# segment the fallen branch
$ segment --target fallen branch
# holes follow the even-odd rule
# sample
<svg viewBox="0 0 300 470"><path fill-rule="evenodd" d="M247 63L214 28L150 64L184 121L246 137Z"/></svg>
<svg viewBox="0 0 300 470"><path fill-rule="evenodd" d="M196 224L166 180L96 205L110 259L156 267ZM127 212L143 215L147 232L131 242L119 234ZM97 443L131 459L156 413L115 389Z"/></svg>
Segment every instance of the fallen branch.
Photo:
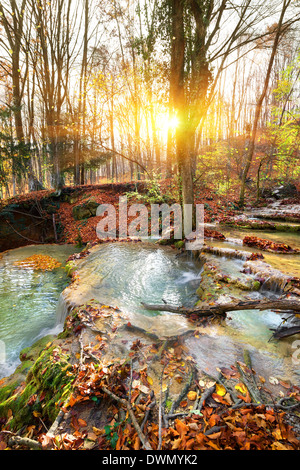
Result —
<svg viewBox="0 0 300 470"><path fill-rule="evenodd" d="M293 312L294 314L300 312L300 301L295 300L281 299L274 300L264 299L263 300L241 301L232 302L210 306L196 307L189 308L185 307L180 307L167 304L156 304L158 305L142 303L142 305L145 309L153 311L163 311L187 315L196 314L202 317L215 315L226 316L226 313L233 311L257 309L262 310L274 309L281 310L287 310Z"/></svg>
<svg viewBox="0 0 300 470"><path fill-rule="evenodd" d="M150 403L146 408L145 416L144 417L143 421L141 425L141 430L144 431L144 428L148 420L151 410L155 407L156 403L156 399L153 390L150 394L150 398L153 399Z"/></svg>
<svg viewBox="0 0 300 470"><path fill-rule="evenodd" d="M8 445L12 446L15 445L23 446L36 450L40 450L42 449L42 445L40 442L27 438L23 438L19 436L12 436L9 438Z"/></svg>
<svg viewBox="0 0 300 470"><path fill-rule="evenodd" d="M275 331L272 336L272 339L280 339L289 337L296 334L300 334L300 326L295 326L291 327L283 327L276 330L273 331Z"/></svg>
<svg viewBox="0 0 300 470"><path fill-rule="evenodd" d="M215 387L216 389L215 383L213 386L209 388L202 394L199 405L198 404L198 409L201 413L202 408L205 403L205 402L215 391Z"/></svg>

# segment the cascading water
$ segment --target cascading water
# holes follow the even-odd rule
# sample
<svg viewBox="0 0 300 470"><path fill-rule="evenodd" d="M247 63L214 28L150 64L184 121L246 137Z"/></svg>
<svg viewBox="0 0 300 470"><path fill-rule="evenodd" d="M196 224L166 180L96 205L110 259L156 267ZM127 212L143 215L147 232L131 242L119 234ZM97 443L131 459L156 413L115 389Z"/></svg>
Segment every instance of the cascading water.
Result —
<svg viewBox="0 0 300 470"><path fill-rule="evenodd" d="M168 316L168 323L162 320L160 314L146 311L140 303L160 303L164 302L176 305L188 305L193 306L198 299L196 292L201 276L201 265L190 258L177 257L177 252L167 247L162 248L150 243L113 243L98 246L87 258L81 260L78 267L78 273L80 280L80 288L74 289L72 285L65 290L63 299L61 299L61 308L66 311L66 305L80 305L92 299L118 308L124 312L137 326L160 336L176 335L189 328L185 319L179 315ZM62 319L64 315L63 311L58 311L58 318Z"/></svg>
<svg viewBox="0 0 300 470"><path fill-rule="evenodd" d="M66 316L71 308L93 299L107 305L118 307L134 325L163 338L179 335L195 328L185 316L161 312L148 312L141 306L141 302L156 304L164 302L175 305L193 306L198 299L196 292L200 282L203 265L203 260L198 263L192 256L178 256L178 252L168 247L162 247L149 243L110 243L95 247L87 257L80 260L78 264L79 281L75 286L72 284L62 291L69 283L62 271L47 273L44 277L27 270L24 274L20 269L10 267L14 260L20 259L22 251L15 250L3 256L1 263L2 277L2 285L6 284L6 297L0 298L1 335L5 342L15 344L8 347L10 358L9 366L16 363L20 349L31 344L38 335L45 334L52 328L61 329ZM254 361L259 365L264 364L270 371L281 370L290 377L298 376L298 366L291 365L291 350L292 338L275 344L269 343L272 328L276 328L281 322L280 316L271 311L242 311L229 314L225 326L210 325L201 331L201 339L193 351L198 363L206 366L213 370L216 366L231 365L246 347L252 349ZM213 253L204 253L203 258L211 257L234 282L245 282L257 273L243 273L246 264L244 250L241 255L236 252L241 247L233 246L228 259L219 248ZM24 257L43 250L57 258L59 253L49 253L48 247L35 247L23 249L32 251L23 253ZM74 247L57 247L64 259L74 252ZM247 291L245 295L252 298L263 293ZM11 340L17 331L19 340ZM286 279L282 274L277 279ZM269 281L269 288L275 280ZM245 247L245 252L253 251ZM16 305L15 315L10 314L14 311Z"/></svg>
<svg viewBox="0 0 300 470"><path fill-rule="evenodd" d="M13 265L14 263L36 254L46 254L65 264L66 259L77 250L74 246L35 245L4 252L0 261L0 339L4 352L0 365L0 377L11 374L19 363L19 354L22 349L32 344L38 339L50 333L55 334L61 330L61 326L57 325L55 314L60 294L69 283L65 271L61 268L50 271L38 271Z"/></svg>
<svg viewBox="0 0 300 470"><path fill-rule="evenodd" d="M65 300L64 294L62 292L59 297L56 309L56 323L57 327L63 327L64 322L68 314L69 310L69 309Z"/></svg>

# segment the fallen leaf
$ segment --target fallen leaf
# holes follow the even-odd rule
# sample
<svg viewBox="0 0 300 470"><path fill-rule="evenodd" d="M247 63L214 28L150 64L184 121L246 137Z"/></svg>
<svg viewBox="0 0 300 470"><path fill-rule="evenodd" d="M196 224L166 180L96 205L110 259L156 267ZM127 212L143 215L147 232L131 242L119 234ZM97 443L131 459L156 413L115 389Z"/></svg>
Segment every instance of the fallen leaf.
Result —
<svg viewBox="0 0 300 470"><path fill-rule="evenodd" d="M221 396L225 396L226 394L226 390L224 386L220 384L217 383L216 386L216 393Z"/></svg>
<svg viewBox="0 0 300 470"><path fill-rule="evenodd" d="M86 421L80 418L79 417L78 422L79 426L82 427L86 427L87 425Z"/></svg>
<svg viewBox="0 0 300 470"><path fill-rule="evenodd" d="M149 376L147 376L147 382L150 384L148 385L153 385L153 379Z"/></svg>
<svg viewBox="0 0 300 470"><path fill-rule="evenodd" d="M269 382L273 385L277 385L279 384L279 380L277 378L273 377L269 377Z"/></svg>
<svg viewBox="0 0 300 470"><path fill-rule="evenodd" d="M197 398L197 393L194 391L190 391L189 393L188 391L187 398L191 401L195 401Z"/></svg>
<svg viewBox="0 0 300 470"><path fill-rule="evenodd" d="M241 393L245 395L247 393L247 389L245 385L242 383L238 383L235 387L235 389L241 392Z"/></svg>

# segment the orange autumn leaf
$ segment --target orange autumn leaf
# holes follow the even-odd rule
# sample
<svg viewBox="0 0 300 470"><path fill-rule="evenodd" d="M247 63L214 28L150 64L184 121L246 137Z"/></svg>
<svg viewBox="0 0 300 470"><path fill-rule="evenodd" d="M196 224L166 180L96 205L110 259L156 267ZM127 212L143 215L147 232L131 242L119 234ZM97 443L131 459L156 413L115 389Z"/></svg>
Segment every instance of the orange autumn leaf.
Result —
<svg viewBox="0 0 300 470"><path fill-rule="evenodd" d="M28 257L21 261L15 261L14 265L22 268L46 271L51 271L59 267L61 267L61 263L52 257L47 255L33 255L29 257Z"/></svg>
<svg viewBox="0 0 300 470"><path fill-rule="evenodd" d="M177 419L175 424L175 428L176 430L179 434L181 438L182 439L184 435L185 436L189 429L189 428L186 424L181 421Z"/></svg>
<svg viewBox="0 0 300 470"><path fill-rule="evenodd" d="M138 450L140 449L140 445L141 443L139 437L137 436L135 440L134 446L134 450Z"/></svg>
<svg viewBox="0 0 300 470"><path fill-rule="evenodd" d="M179 438L175 440L172 445L172 450L177 450L179 449L182 442L182 440L183 439Z"/></svg>
<svg viewBox="0 0 300 470"><path fill-rule="evenodd" d="M79 417L78 422L79 426L82 427L86 427L87 425L86 421L80 418Z"/></svg>
<svg viewBox="0 0 300 470"><path fill-rule="evenodd" d="M215 433L214 433L207 436L209 439L213 440L217 439L221 436L222 432L220 431Z"/></svg>
<svg viewBox="0 0 300 470"><path fill-rule="evenodd" d="M228 401L223 397L216 393L214 393L213 392L212 397L217 403L219 403L223 404L228 405Z"/></svg>
<svg viewBox="0 0 300 470"><path fill-rule="evenodd" d="M197 397L197 393L195 391L192 391L188 392L187 396L190 401L195 401Z"/></svg>

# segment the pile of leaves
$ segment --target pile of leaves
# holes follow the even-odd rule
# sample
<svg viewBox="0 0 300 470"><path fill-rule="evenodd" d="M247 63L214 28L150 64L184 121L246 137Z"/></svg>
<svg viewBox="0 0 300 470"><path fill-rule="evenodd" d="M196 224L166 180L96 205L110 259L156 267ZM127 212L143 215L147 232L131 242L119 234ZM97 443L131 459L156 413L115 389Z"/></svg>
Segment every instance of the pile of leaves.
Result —
<svg viewBox="0 0 300 470"><path fill-rule="evenodd" d="M251 253L247 258L248 261L252 261L260 259L264 259L264 256L260 253Z"/></svg>
<svg viewBox="0 0 300 470"><path fill-rule="evenodd" d="M292 248L288 245L284 243L276 243L266 239L262 239L254 236L246 236L243 240L243 244L250 247L254 246L264 251L266 251L278 253L296 253L299 251L297 250Z"/></svg>
<svg viewBox="0 0 300 470"><path fill-rule="evenodd" d="M26 258L20 261L17 261L13 264L23 269L31 269L45 271L51 271L62 266L60 262L59 262L54 258L50 256L46 255L33 255L31 256Z"/></svg>
<svg viewBox="0 0 300 470"><path fill-rule="evenodd" d="M168 414L169 418L163 424L160 420L154 393L150 391L151 381L145 370L132 372L129 364L125 362L108 368L98 368L93 365L86 366L80 371L76 388L67 405L68 409L75 409L77 405L91 400L96 403L112 398L114 402L110 402L112 418L103 429L95 428L89 429L88 422L73 413L71 423L74 431L53 439L45 435L39 436L43 446L59 449L84 449L88 440L93 449L106 450L139 450L148 445L148 449L173 450L300 450L300 444L291 427L285 420L285 413L263 404L257 405L252 404L249 392L243 383L237 382L235 389L243 404L240 408L235 408L225 387L210 381L199 381L194 389L187 391L186 397L179 403L176 413ZM198 404L200 395L206 394L207 398L203 403L200 412ZM169 405L167 400L164 404L163 417ZM123 409L123 419L119 419L121 409ZM132 412L136 418L132 420Z"/></svg>
<svg viewBox="0 0 300 470"><path fill-rule="evenodd" d="M211 238L220 240L224 240L227 238L220 232L215 230L211 230L206 228L204 230L204 237L207 238Z"/></svg>
<svg viewBox="0 0 300 470"><path fill-rule="evenodd" d="M284 406L276 407L275 403L254 403L251 388L244 378L254 373L245 364L239 363L235 366L219 369L219 378L215 379L204 373L200 374L193 368L193 358L185 356L184 347L177 342L171 347L162 350L156 343L148 346L137 340L131 346L128 358L104 364L100 361L75 364L73 374L77 376L73 391L63 411L71 417L71 432L66 432L54 437L44 434L38 436L43 448L62 449L138 450L145 449L152 450L300 450L300 443L287 421ZM106 403L108 412L106 425L101 428L92 425L81 415L82 406L92 403L96 406ZM292 402L295 409L300 405L300 389L283 382L284 387L288 388L288 395L281 399L283 404ZM149 367L154 357L160 356L161 373L158 385ZM170 379L178 385L178 395L175 399L169 395L169 387ZM266 389L263 377L257 377L261 389Z"/></svg>

